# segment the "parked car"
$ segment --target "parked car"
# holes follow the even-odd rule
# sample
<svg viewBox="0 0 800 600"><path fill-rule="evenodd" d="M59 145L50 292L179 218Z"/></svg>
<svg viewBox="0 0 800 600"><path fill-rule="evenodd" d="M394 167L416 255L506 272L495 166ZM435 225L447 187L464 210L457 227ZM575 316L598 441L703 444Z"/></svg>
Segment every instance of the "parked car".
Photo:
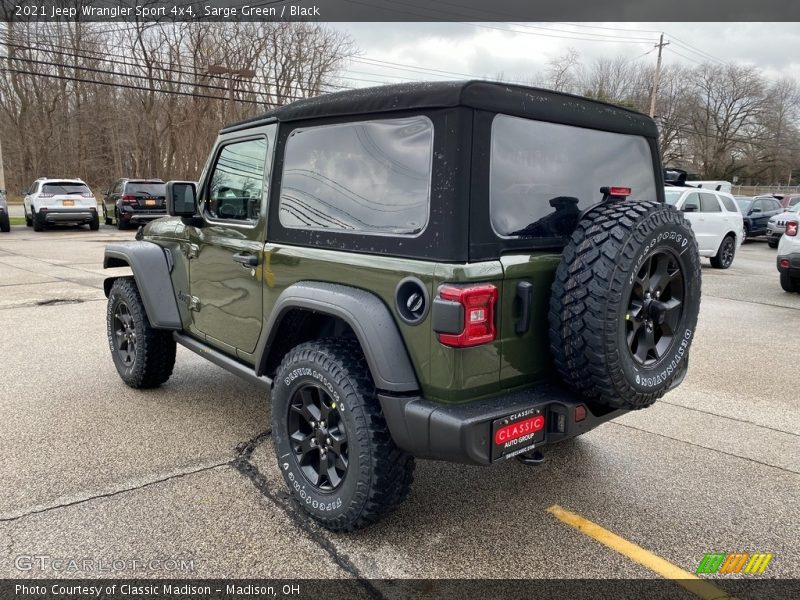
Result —
<svg viewBox="0 0 800 600"><path fill-rule="evenodd" d="M165 183L160 179L137 179L123 178L116 181L104 195L103 210L103 217L107 225L116 224L118 229L126 229L130 226L134 226L146 223L166 215L165 194Z"/></svg>
<svg viewBox="0 0 800 600"><path fill-rule="evenodd" d="M780 238L778 247L777 258L777 266L780 276L780 284L784 291L791 292L800 292L800 235L798 235L798 229L800 226L800 219L797 215L787 221L785 234Z"/></svg>
<svg viewBox="0 0 800 600"><path fill-rule="evenodd" d="M0 232L10 232L10 215L9 217L7 198L5 190L0 190Z"/></svg>
<svg viewBox="0 0 800 600"><path fill-rule="evenodd" d="M23 203L26 225L33 227L35 231L43 231L49 224L74 224L79 225L88 224L91 230L95 231L99 229L99 218L97 210L97 202L93 194L86 184L80 178L66 179L57 179L41 177L35 180L25 195Z"/></svg>
<svg viewBox="0 0 800 600"><path fill-rule="evenodd" d="M683 380L699 313L700 261L693 232L679 212L664 202L656 123L649 117L621 107L550 91L497 83L455 81L405 84L336 93L291 104L221 130L200 182L168 182L166 192L169 217L144 225L138 240L108 244L103 267L129 266L132 275L111 274L105 282L108 347L118 374L132 388L155 388L168 380L174 367L177 343L267 391L271 405L271 432L278 468L297 503L325 527L341 532L370 525L395 510L409 494L416 457L490 466L515 457L530 465L543 462L542 448L586 432L627 410L647 408Z"/></svg>
<svg viewBox="0 0 800 600"><path fill-rule="evenodd" d="M766 197L750 197L736 196L735 199L738 205L744 221L744 241L756 237L767 235L767 225L770 218L784 211L779 201L775 198L770 196Z"/></svg>
<svg viewBox="0 0 800 600"><path fill-rule="evenodd" d="M781 237L784 233L787 221L791 219L797 219L800 214L800 201L784 212L770 218L767 227L767 234L768 243L771 248L777 248Z"/></svg>
<svg viewBox="0 0 800 600"><path fill-rule="evenodd" d="M724 192L686 187L666 187L665 192L666 202L683 212L686 219L690 222L696 238L700 256L709 257L714 268L728 269L732 264L736 251L744 240L743 219L733 196Z"/></svg>

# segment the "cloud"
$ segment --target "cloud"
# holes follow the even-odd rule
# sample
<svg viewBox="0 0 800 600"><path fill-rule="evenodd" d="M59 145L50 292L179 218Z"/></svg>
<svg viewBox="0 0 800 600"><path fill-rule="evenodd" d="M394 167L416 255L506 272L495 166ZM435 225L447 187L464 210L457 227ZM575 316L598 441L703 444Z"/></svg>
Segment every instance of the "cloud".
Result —
<svg viewBox="0 0 800 600"><path fill-rule="evenodd" d="M664 51L664 64L685 64L690 66L706 61L722 60L759 66L770 79L785 76L800 77L800 60L795 49L800 47L800 31L794 23L567 23L436 23L338 23L330 26L350 32L366 60L374 59L394 64L354 64L352 68L370 74L373 80L414 80L502 76L507 80L540 83L550 59L565 54L570 47L578 50L582 62L590 63L599 58L623 56L632 60L655 60L654 44L662 30L670 44ZM409 71L404 65L416 66Z"/></svg>

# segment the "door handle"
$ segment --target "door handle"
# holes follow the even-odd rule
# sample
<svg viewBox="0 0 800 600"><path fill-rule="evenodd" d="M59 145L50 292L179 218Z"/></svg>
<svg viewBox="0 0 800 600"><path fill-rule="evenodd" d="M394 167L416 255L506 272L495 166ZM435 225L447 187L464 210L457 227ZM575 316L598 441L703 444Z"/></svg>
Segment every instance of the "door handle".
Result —
<svg viewBox="0 0 800 600"><path fill-rule="evenodd" d="M256 267L259 263L259 257L256 255L239 253L232 256L232 260L246 267Z"/></svg>

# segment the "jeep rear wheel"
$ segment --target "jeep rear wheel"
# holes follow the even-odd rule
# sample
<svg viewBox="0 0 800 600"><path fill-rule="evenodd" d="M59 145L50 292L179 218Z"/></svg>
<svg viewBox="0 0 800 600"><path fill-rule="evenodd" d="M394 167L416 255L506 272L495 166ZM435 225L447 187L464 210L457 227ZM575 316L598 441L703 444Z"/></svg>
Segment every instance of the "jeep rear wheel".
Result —
<svg viewBox="0 0 800 600"><path fill-rule="evenodd" d="M358 343L350 340L324 339L298 345L285 356L277 372L272 393L272 435L279 467L292 494L306 512L328 529L335 531L349 531L371 524L394 511L408 495L413 477L414 458L395 446L381 412L370 373Z"/></svg>
<svg viewBox="0 0 800 600"><path fill-rule="evenodd" d="M120 376L127 385L134 388L155 388L167 381L171 374L175 363L176 344L169 331L155 329L151 326L135 283L132 278L120 278L114 281L108 296L107 315L107 336L114 363Z"/></svg>
<svg viewBox="0 0 800 600"><path fill-rule="evenodd" d="M620 201L603 204L591 210L582 218L564 251L552 288L549 317L551 349L558 372L567 384L586 398L616 408L634 409L646 407L665 394L683 371L696 326L700 297L700 265L696 242L689 225L673 207L656 202L634 202Z"/></svg>

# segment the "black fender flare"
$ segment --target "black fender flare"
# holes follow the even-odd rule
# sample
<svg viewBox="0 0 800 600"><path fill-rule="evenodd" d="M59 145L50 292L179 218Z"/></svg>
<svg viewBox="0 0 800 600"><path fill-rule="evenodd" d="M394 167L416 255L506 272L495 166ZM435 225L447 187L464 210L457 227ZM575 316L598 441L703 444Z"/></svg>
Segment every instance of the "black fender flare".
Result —
<svg viewBox="0 0 800 600"><path fill-rule="evenodd" d="M170 274L172 269L172 260L162 247L154 243L146 241L132 241L108 244L105 249L103 268L110 268L127 266L131 268L149 320L155 329L182 330L182 323ZM104 280L104 290L107 298L114 280L119 277L111 277Z"/></svg>
<svg viewBox="0 0 800 600"><path fill-rule="evenodd" d="M343 285L323 282L300 282L287 287L279 296L273 309L268 323L256 349L257 375L262 375L267 363L267 358L282 320L291 310L301 309L333 316L341 319L352 328L363 350L377 388L389 392L402 393L418 391L419 385L406 348L396 323L384 302L375 295L364 290Z"/></svg>

